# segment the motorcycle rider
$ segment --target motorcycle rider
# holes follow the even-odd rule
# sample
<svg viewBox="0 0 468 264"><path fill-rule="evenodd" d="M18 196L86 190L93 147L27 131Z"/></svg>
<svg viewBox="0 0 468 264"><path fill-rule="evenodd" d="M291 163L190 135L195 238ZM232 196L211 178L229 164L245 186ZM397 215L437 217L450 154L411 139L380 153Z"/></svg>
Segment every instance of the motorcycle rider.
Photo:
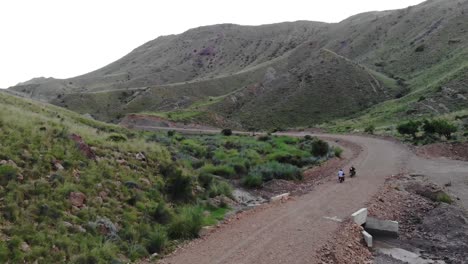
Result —
<svg viewBox="0 0 468 264"><path fill-rule="evenodd" d="M350 178L351 177L355 176L356 172L356 170L354 166L351 166L350 171L349 169L350 174Z"/></svg>
<svg viewBox="0 0 468 264"><path fill-rule="evenodd" d="M338 173L338 180L340 183L344 182L344 178L345 174L343 170L344 169L340 169Z"/></svg>

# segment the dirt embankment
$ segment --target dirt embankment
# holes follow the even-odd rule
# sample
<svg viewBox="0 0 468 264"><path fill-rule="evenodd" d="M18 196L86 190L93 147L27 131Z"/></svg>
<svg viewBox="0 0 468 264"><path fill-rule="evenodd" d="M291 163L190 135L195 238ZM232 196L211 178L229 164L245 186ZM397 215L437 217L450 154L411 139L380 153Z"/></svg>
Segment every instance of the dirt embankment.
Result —
<svg viewBox="0 0 468 264"><path fill-rule="evenodd" d="M420 156L426 158L438 158L443 157L455 160L459 160L468 161L468 141L463 143L439 143L426 145L424 146L416 147L415 152Z"/></svg>
<svg viewBox="0 0 468 264"><path fill-rule="evenodd" d="M377 195L374 196L368 204L369 215L381 219L399 221L400 233L399 238L394 241L399 247L420 252L422 259L441 260L446 263L463 264L468 260L468 214L454 201L451 205L440 200L451 201L447 198L444 188L431 183L421 176L398 175L388 179ZM365 246L360 232L362 228L348 221L344 223L326 245L319 250L319 255L323 263L369 263L373 258L370 250ZM376 256L373 263L403 263L389 256L374 252Z"/></svg>

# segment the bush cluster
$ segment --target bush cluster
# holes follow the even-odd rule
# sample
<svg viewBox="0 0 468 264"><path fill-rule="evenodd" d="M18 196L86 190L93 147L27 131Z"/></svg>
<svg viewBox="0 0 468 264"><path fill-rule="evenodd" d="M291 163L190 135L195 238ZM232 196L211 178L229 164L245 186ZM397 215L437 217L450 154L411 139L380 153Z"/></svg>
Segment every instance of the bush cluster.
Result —
<svg viewBox="0 0 468 264"><path fill-rule="evenodd" d="M433 120L415 121L410 121L402 123L397 126L397 130L400 134L405 135L410 135L414 141L420 140L424 140L433 139L436 135L440 138L444 137L449 141L452 137L453 133L457 132L457 126L453 124L446 120L440 119ZM423 133L422 137L417 135Z"/></svg>

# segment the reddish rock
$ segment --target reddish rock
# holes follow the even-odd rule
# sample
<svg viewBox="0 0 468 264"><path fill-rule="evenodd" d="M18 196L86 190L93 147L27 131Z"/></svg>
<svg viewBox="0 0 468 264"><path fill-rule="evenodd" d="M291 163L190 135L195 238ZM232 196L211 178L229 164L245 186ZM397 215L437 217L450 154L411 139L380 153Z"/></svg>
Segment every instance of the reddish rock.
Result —
<svg viewBox="0 0 468 264"><path fill-rule="evenodd" d="M76 134L71 134L69 138L75 142L77 147L87 158L95 160L96 159L96 155L95 153L90 146L85 143L81 136L80 136Z"/></svg>
<svg viewBox="0 0 468 264"><path fill-rule="evenodd" d="M86 195L80 192L71 192L69 198L72 205L78 207L78 208L83 207L83 206L86 201Z"/></svg>

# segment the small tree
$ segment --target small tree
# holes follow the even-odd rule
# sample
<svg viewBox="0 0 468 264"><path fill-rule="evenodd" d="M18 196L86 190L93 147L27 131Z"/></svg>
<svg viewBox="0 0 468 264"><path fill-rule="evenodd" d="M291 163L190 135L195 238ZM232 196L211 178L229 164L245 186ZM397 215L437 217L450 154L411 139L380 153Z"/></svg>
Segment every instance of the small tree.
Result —
<svg viewBox="0 0 468 264"><path fill-rule="evenodd" d="M328 143L322 140L317 140L312 143L312 153L313 155L318 157L322 157L328 154L329 150L329 146Z"/></svg>
<svg viewBox="0 0 468 264"><path fill-rule="evenodd" d="M409 121L409 122L398 125L397 130L400 134L405 135L410 135L414 138L416 138L416 133L418 133L419 132L420 122L414 121Z"/></svg>
<svg viewBox="0 0 468 264"><path fill-rule="evenodd" d="M441 136L445 136L447 140L448 139L451 139L452 134L456 132L457 130L457 126L445 120L435 120L431 122L433 123L433 125L435 128L435 132Z"/></svg>

